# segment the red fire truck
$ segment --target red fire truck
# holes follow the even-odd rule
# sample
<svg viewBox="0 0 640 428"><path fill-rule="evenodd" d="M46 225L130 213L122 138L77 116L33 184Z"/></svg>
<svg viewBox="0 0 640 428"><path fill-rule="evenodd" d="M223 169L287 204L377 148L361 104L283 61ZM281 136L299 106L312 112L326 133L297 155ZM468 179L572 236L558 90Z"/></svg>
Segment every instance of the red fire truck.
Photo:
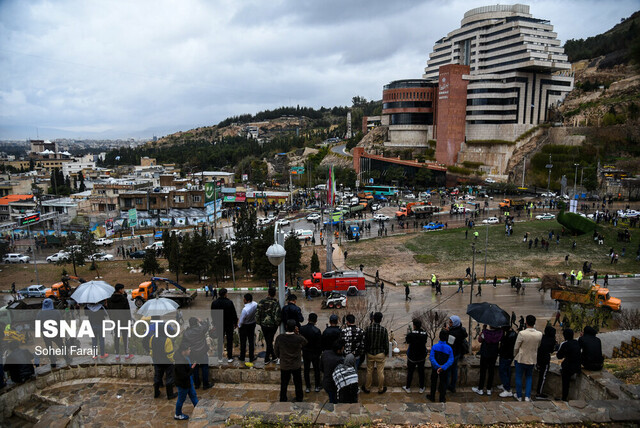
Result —
<svg viewBox="0 0 640 428"><path fill-rule="evenodd" d="M340 291L345 292L350 296L354 296L360 291L365 290L365 279L362 271L329 271L331 272L319 273L320 272L313 273L312 278L304 281L304 288L309 290L310 295L314 297L318 296L322 292Z"/></svg>

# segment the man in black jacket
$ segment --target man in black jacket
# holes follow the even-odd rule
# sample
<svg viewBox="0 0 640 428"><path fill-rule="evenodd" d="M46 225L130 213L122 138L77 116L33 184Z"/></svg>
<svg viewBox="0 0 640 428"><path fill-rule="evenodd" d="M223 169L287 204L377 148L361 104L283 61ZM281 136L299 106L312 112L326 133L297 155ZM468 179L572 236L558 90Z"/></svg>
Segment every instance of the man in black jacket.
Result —
<svg viewBox="0 0 640 428"><path fill-rule="evenodd" d="M117 283L115 286L115 291L107 302L108 313L110 318L117 324L119 322L121 326L127 325L132 319L129 301L123 284ZM125 334L121 334L120 330L117 327L114 331L114 345L116 356L116 362L120 361L120 340L121 338L124 346L125 361L131 359L134 355L129 352L128 336Z"/></svg>
<svg viewBox="0 0 640 428"><path fill-rule="evenodd" d="M235 307L232 301L227 298L227 289L222 287L219 291L219 298L213 301L211 305L211 310L223 310L223 332L226 337L226 342L228 361L229 363L233 362L233 332L237 325L238 319ZM216 319L215 318L212 312L212 319ZM220 328L220 326L214 326L216 328Z"/></svg>
<svg viewBox="0 0 640 428"><path fill-rule="evenodd" d="M329 397L329 403L338 404L337 395L338 390L332 376L336 367L344 361L343 350L344 352L344 342L342 339L338 339L332 343L332 349L326 350L323 351L321 357L321 365L323 372L323 386Z"/></svg>
<svg viewBox="0 0 640 428"><path fill-rule="evenodd" d="M500 394L500 397L512 397L513 393L510 386L511 374L511 367L514 357L514 349L517 338L517 333L510 327L503 327L503 335L499 347L499 372L502 385L499 386L503 390Z"/></svg>
<svg viewBox="0 0 640 428"><path fill-rule="evenodd" d="M206 336L208 332L209 326L206 321L201 322L195 317L189 318L189 328L185 330L181 345L189 347L191 351L189 355L192 362L196 364L193 374L193 380L195 388L200 388L201 379L204 391L212 386L209 381L208 346L206 340Z"/></svg>
<svg viewBox="0 0 640 428"><path fill-rule="evenodd" d="M466 329L462 326L460 316L454 315L450 317L448 329L449 336L446 342L451 346L454 356L454 360L448 372L448 389L453 393L455 393L458 374L458 362L468 351L468 344L466 340L468 336Z"/></svg>
<svg viewBox="0 0 640 428"><path fill-rule="evenodd" d="M544 399L548 397L543 392L544 385L550 366L551 353L555 351L557 345L556 336L556 329L549 325L547 325L544 330L544 334L541 340L537 353L537 361L536 365L539 373L536 391L536 399Z"/></svg>
<svg viewBox="0 0 640 428"><path fill-rule="evenodd" d="M290 294L287 298L287 303L282 309L281 321L286 327L288 319L293 319L296 323L296 327L300 328L301 324L304 320L301 310L296 304L297 300L297 296L294 294Z"/></svg>
<svg viewBox="0 0 640 428"><path fill-rule="evenodd" d="M178 391L178 395L174 419L179 420L185 420L189 419L188 415L182 414L182 407L188 395L194 407L198 404L198 400L193 381L192 376L196 363L191 361L190 356L190 346L183 341L181 344L175 359L175 381Z"/></svg>
<svg viewBox="0 0 640 428"><path fill-rule="evenodd" d="M602 352L602 348L600 339L596 337L596 332L594 328L589 326L585 326L583 335L578 340L581 350L581 363L585 370L598 371L602 370L604 360Z"/></svg>
<svg viewBox="0 0 640 428"><path fill-rule="evenodd" d="M574 333L572 329L564 329L563 334L565 341L560 346L557 353L557 359L563 359L561 366L562 388L562 400L567 402L569 393L570 381L573 375L580 372L580 346L578 341L574 340Z"/></svg>
<svg viewBox="0 0 640 428"><path fill-rule="evenodd" d="M338 325L339 320L337 315L332 314L329 319L330 325L326 327L322 334L322 342L321 340L322 351L331 350L333 349L333 343L339 339L341 334L340 329Z"/></svg>
<svg viewBox="0 0 640 428"><path fill-rule="evenodd" d="M315 385L315 392L320 392L320 355L322 351L321 344L322 333L316 326L317 318L317 314L311 312L308 317L308 323L300 328L300 334L307 340L307 344L302 349L304 369L304 379L306 387L306 393L310 393L311 386L310 377L310 372L311 366L313 364Z"/></svg>
<svg viewBox="0 0 640 428"><path fill-rule="evenodd" d="M419 392L422 394L425 390L425 362L427 354L426 346L427 340L426 330L422 329L422 324L421 320L416 318L412 320L413 330L406 335L406 343L408 344L407 357L407 373L406 386L402 386L406 393L411 393L410 389L412 381L414 370L418 368L419 388Z"/></svg>

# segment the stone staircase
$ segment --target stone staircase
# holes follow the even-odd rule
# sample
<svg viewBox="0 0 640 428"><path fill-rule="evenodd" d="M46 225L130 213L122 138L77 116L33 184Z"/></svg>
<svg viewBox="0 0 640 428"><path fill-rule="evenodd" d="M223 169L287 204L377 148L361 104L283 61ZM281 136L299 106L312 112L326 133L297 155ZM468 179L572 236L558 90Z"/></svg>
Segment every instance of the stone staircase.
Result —
<svg viewBox="0 0 640 428"><path fill-rule="evenodd" d="M597 334L597 337L600 338L602 345L602 351L604 356L608 358L615 358L614 352L617 350L618 357L622 356L621 349L629 350L634 349L633 344L635 343L636 353L639 348L637 342L640 337L640 329L634 330L621 330ZM636 342L632 341L635 336ZM633 356L637 356L640 354L630 355Z"/></svg>
<svg viewBox="0 0 640 428"><path fill-rule="evenodd" d="M70 406L60 403L34 392L28 400L13 409L13 414L11 420L15 421L16 427L56 427L61 428L73 425L74 419L80 410L80 406L74 405Z"/></svg>
<svg viewBox="0 0 640 428"><path fill-rule="evenodd" d="M640 340L636 336L632 337L630 342L622 342L620 347L613 347L612 358L625 358L640 357Z"/></svg>

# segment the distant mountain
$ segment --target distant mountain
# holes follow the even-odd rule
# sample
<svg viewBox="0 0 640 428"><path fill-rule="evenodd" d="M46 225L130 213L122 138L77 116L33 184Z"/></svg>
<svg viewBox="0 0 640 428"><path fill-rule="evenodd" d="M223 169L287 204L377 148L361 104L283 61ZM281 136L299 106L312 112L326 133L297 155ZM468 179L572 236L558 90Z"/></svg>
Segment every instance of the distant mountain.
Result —
<svg viewBox="0 0 640 428"><path fill-rule="evenodd" d="M6 126L0 125L0 140L9 140L44 139L53 140L58 138L79 139L93 139L97 140L116 139L151 139L154 135L160 138L165 135L169 135L182 130L188 130L194 128L193 124L178 125L149 128L141 130L132 130L122 131L106 130L101 132L73 131L56 128L12 125Z"/></svg>

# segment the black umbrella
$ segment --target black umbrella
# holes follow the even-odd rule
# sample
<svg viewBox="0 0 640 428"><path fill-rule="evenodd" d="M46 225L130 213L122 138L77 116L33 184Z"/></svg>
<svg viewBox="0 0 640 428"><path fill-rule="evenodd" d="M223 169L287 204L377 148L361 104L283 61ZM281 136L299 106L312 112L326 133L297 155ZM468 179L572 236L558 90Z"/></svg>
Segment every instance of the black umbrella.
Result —
<svg viewBox="0 0 640 428"><path fill-rule="evenodd" d="M484 302L480 303L474 303L468 305L466 313L472 317L473 319L482 324L486 324L493 327L501 327L510 325L510 315L497 305L491 303Z"/></svg>

